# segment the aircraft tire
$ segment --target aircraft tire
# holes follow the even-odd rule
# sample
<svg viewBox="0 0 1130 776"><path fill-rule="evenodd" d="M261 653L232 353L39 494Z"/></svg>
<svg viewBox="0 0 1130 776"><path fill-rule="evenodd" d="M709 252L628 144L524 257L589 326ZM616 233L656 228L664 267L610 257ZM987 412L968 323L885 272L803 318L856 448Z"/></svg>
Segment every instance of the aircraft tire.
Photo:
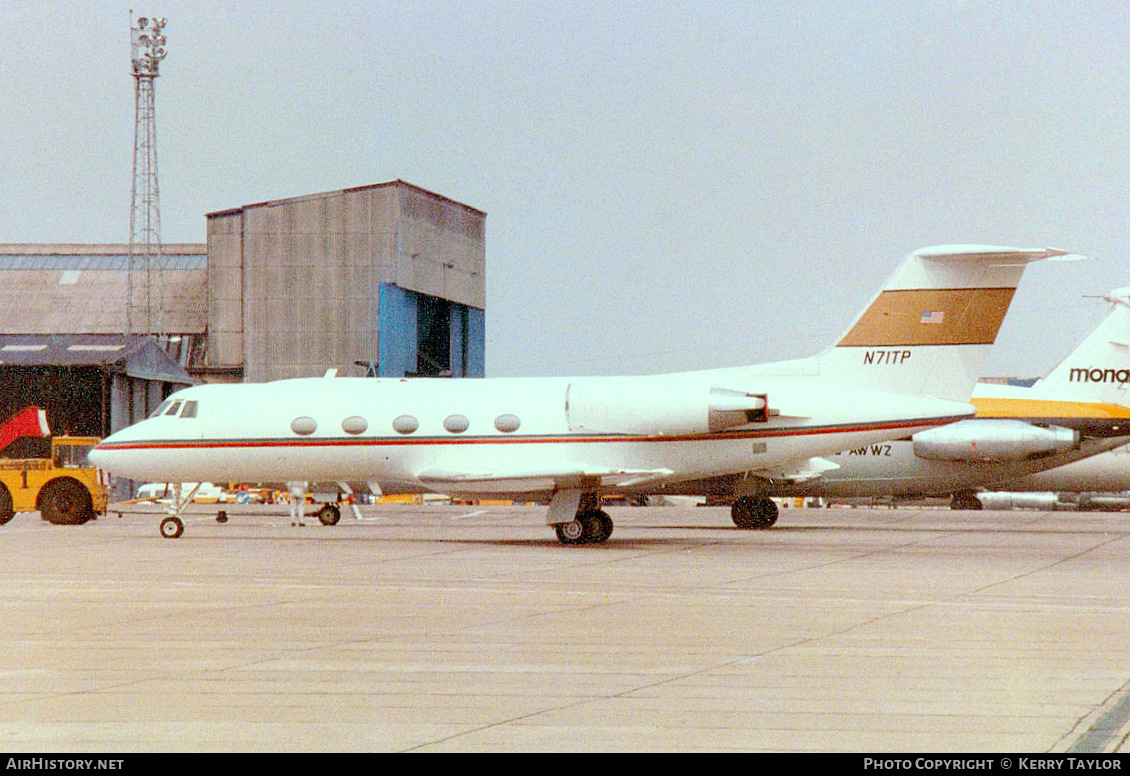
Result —
<svg viewBox="0 0 1130 776"><path fill-rule="evenodd" d="M340 517L340 509L334 505L330 504L325 504L319 511L317 516L322 525L331 526L338 524Z"/></svg>
<svg viewBox="0 0 1130 776"><path fill-rule="evenodd" d="M592 510L579 513L573 521L556 525L555 530L559 541L563 544L567 545L598 544L606 542L612 534L614 527L611 517L602 510Z"/></svg>
<svg viewBox="0 0 1130 776"><path fill-rule="evenodd" d="M80 525L93 518L93 506L90 494L82 484L73 479L64 477L49 481L41 491L37 500L37 506L43 519L55 525Z"/></svg>
<svg viewBox="0 0 1130 776"><path fill-rule="evenodd" d="M599 510L596 515L601 527L598 542L602 543L608 540L611 536L613 532L614 526L612 519L605 511Z"/></svg>
<svg viewBox="0 0 1130 776"><path fill-rule="evenodd" d="M571 521L555 525L555 532L560 543L567 545L578 545L584 543L586 532L584 524L578 517Z"/></svg>
<svg viewBox="0 0 1130 776"><path fill-rule="evenodd" d="M0 525L7 524L14 516L13 501L11 495L6 486L0 483Z"/></svg>
<svg viewBox="0 0 1130 776"><path fill-rule="evenodd" d="M160 533L165 538L178 538L184 533L184 524L180 519L174 516L164 518L160 525Z"/></svg>
<svg viewBox="0 0 1130 776"><path fill-rule="evenodd" d="M763 497L756 498L744 496L735 500L731 508L731 519L736 526L743 529L765 529L773 526L777 522L778 512L776 505L771 499Z"/></svg>
<svg viewBox="0 0 1130 776"><path fill-rule="evenodd" d="M983 505L973 492L965 491L954 494L951 503L951 510L983 510Z"/></svg>
<svg viewBox="0 0 1130 776"><path fill-rule="evenodd" d="M585 529L583 543L590 544L602 544L610 538L614 527L610 516L602 510L596 509L578 516Z"/></svg>

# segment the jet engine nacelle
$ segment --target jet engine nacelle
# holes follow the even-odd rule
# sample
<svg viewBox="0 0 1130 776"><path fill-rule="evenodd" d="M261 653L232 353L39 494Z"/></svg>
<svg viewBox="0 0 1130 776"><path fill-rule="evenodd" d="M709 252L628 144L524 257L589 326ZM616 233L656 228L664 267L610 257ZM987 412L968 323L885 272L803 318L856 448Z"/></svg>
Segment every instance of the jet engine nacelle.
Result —
<svg viewBox="0 0 1130 776"><path fill-rule="evenodd" d="M711 433L766 420L769 416L766 395L718 388L706 388L695 386L665 386L652 379L630 378L597 378L575 381L568 386L566 397L566 413L569 430L575 432L673 436Z"/></svg>
<svg viewBox="0 0 1130 776"><path fill-rule="evenodd" d="M1032 509L1049 510L1065 509L1069 506L1060 502L1057 493L1029 492L986 492L976 494L977 499L982 503L984 510Z"/></svg>
<svg viewBox="0 0 1130 776"><path fill-rule="evenodd" d="M913 451L917 457L930 460L969 462L1005 462L1022 460L1070 449L1079 445L1079 433L1075 430L1056 426L1042 427L1016 420L973 419L923 431L913 436Z"/></svg>

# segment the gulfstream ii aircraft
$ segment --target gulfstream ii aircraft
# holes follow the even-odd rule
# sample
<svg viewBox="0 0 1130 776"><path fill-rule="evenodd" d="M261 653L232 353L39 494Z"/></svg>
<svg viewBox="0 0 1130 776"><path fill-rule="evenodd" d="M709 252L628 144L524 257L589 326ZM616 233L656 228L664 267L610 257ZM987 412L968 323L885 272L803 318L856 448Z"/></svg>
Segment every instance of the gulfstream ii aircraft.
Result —
<svg viewBox="0 0 1130 776"><path fill-rule="evenodd" d="M831 498L952 496L954 509L981 509L978 489L1013 489L1009 484L1016 480L1019 488L1027 491L1038 478L1026 477L1109 451L1130 441L1130 404L1126 390L1130 382L1130 287L1112 291L1105 298L1111 305L1107 314L1073 351L1045 377L1029 385L978 383L970 402L978 409L976 418L925 431L900 439L846 450L827 458L837 466L804 483L777 483L765 490L775 496L817 495ZM1094 468L1080 464L1078 470Z"/></svg>
<svg viewBox="0 0 1130 776"><path fill-rule="evenodd" d="M1064 251L977 246L947 246L917 250L905 259L836 345L814 357L766 365L649 376L613 377L445 379L304 378L260 384L200 385L175 393L150 418L107 437L89 456L94 465L117 476L161 482L287 482L300 494L303 482L364 482L383 492L435 492L464 497L549 498L546 520L564 544L600 543L612 535L612 519L599 508L601 493L649 491L664 483L686 486L720 476L733 477L738 493L757 494L765 481L812 476L833 465L818 456L901 437L972 416L968 399L1026 265L1030 261L1066 255ZM777 509L769 498L751 497L735 503L736 517L771 526ZM161 533L174 538L184 530L178 515L187 499L176 498Z"/></svg>

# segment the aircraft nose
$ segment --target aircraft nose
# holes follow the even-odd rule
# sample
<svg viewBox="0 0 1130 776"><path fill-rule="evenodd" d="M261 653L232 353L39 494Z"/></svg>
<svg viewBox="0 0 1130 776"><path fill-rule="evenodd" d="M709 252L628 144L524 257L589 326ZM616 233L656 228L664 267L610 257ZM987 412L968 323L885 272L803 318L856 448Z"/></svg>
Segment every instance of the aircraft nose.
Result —
<svg viewBox="0 0 1130 776"><path fill-rule="evenodd" d="M121 441L121 436L120 432L111 435L104 439L89 452L87 460L97 468L112 474L119 474L117 470L122 458L121 452L115 449L115 444Z"/></svg>
<svg viewBox="0 0 1130 776"><path fill-rule="evenodd" d="M112 438L112 437L97 445L88 453L88 461L99 469L108 470L113 457L111 452L104 446L106 441Z"/></svg>

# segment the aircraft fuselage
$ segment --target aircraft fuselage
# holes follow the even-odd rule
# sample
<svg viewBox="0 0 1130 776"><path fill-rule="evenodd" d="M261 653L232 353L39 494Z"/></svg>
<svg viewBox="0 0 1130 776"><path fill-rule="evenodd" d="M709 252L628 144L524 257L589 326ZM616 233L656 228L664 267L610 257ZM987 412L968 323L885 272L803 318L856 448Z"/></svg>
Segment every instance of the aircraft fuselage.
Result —
<svg viewBox="0 0 1130 776"><path fill-rule="evenodd" d="M743 378L733 370L641 378L559 378L434 379L313 378L252 385L191 387L171 396L164 412L112 436L96 451L94 461L120 476L156 481L377 481L386 492L431 489L422 473L484 474L462 486L448 483L441 493L521 493L553 491L569 473L621 471L665 472L663 479L693 479L725 472L755 471L766 461L809 457L884 440L905 429L906 435L969 415L973 409L962 403L844 388L828 396L827 387L765 376ZM712 390L720 388L739 394L748 388L765 397L769 410L763 422L743 422L720 431L710 431ZM807 407L804 416L773 414L774 396L788 397L787 405ZM601 490L616 484L605 480Z"/></svg>

